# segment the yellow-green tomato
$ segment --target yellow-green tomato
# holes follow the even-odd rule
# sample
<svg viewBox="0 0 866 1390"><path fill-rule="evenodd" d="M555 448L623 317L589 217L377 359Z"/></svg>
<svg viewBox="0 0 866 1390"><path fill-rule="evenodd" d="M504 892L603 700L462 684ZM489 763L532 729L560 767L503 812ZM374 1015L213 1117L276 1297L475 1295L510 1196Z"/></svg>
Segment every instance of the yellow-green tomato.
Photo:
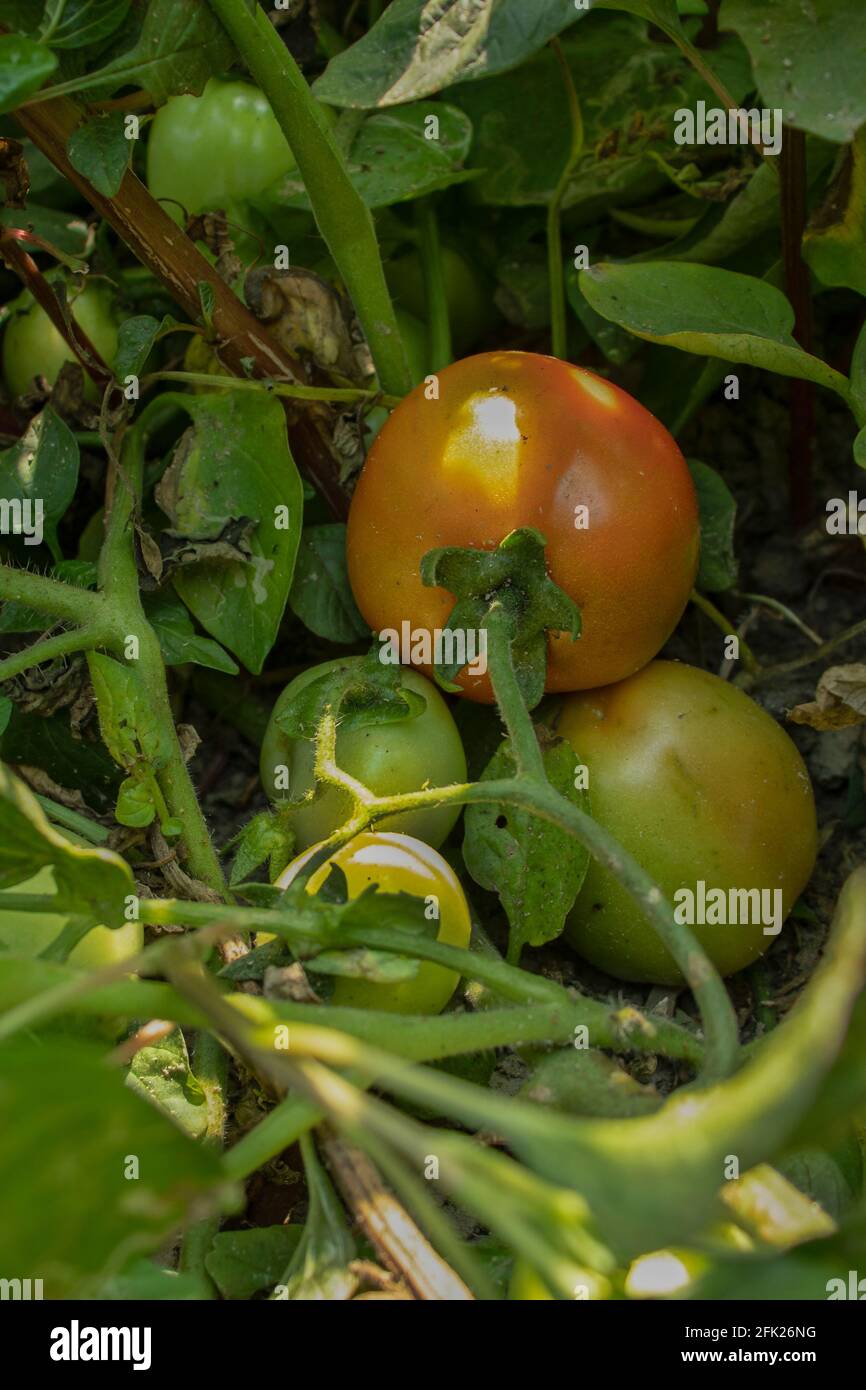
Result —
<svg viewBox="0 0 866 1390"><path fill-rule="evenodd" d="M401 670L401 685L425 699L425 709L415 718L337 732L336 755L338 765L382 797L466 780L466 759L460 737L448 707L434 684L409 668ZM310 668L294 679L277 700L261 748L260 770L265 792L275 800L295 801L315 791L311 800L291 810L289 824L296 836L296 847L301 850L322 841L347 820L351 810L348 795L335 787L315 785L313 741L291 738L278 727L277 718L290 700L312 681L333 670L362 663L363 657L348 657ZM414 835L435 847L442 844L460 814L458 806L442 806L390 816L379 823L383 829Z"/></svg>
<svg viewBox="0 0 866 1390"><path fill-rule="evenodd" d="M447 862L427 844L409 835L379 831L362 833L339 849L309 877L307 892L316 893L330 873L330 864L336 864L345 875L349 899L355 899L371 885L388 894L405 893L425 901L425 913L438 922L437 941L466 949L470 943L471 925L469 910L460 882ZM350 977L336 977L331 1004L374 1009L403 1014L437 1014L447 1005L460 979L457 973L430 962L421 962L415 978L393 983L366 980ZM291 862L276 882L285 889L318 848L314 846Z"/></svg>
<svg viewBox="0 0 866 1390"><path fill-rule="evenodd" d="M492 304L492 295L483 275L458 252L446 244L442 248L442 268L455 356L464 355L496 321L497 313ZM418 252L412 250L386 263L385 270L387 281L392 294L400 307L421 319L428 319L423 266Z"/></svg>
<svg viewBox="0 0 866 1390"><path fill-rule="evenodd" d="M566 696L555 725L587 768L592 814L639 862L660 886L681 922L689 925L723 976L741 970L768 949L812 872L817 844L815 804L807 770L793 742L770 715L739 689L700 669L670 661L655 661L621 683ZM669 985L682 984L682 975L634 900L608 871L593 860L565 930L569 940L585 959L620 979Z"/></svg>
<svg viewBox="0 0 866 1390"><path fill-rule="evenodd" d="M11 395L18 396L30 389L36 376L44 376L52 386L65 362L77 360L43 308L35 301L28 291L16 300L3 337L2 361L4 378ZM117 347L117 322L110 288L99 282L85 285L79 294L68 291L72 316L84 331L106 364L112 365ZM85 391L90 399L96 398L96 390L90 379L85 377Z"/></svg>
<svg viewBox="0 0 866 1390"><path fill-rule="evenodd" d="M14 955L36 957L56 939L67 924L69 917L61 914L4 909L3 900L7 893L47 895L57 892L53 869L45 867L27 881L0 892L0 948ZM79 968L92 970L114 964L138 954L143 947L143 929L141 923L132 920L115 929L97 925L79 941L68 957L69 963Z"/></svg>

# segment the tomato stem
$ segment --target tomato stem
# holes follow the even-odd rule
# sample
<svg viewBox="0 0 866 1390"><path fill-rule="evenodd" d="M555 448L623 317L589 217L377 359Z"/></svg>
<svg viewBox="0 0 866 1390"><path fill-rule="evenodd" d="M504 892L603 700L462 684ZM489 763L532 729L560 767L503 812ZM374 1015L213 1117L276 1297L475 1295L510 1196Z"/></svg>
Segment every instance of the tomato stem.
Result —
<svg viewBox="0 0 866 1390"><path fill-rule="evenodd" d="M567 334L567 318L560 218L561 206L573 170L583 151L583 128L581 108L568 65L559 40L553 39L551 46L559 66L567 100L570 128L570 141L564 165L547 208L547 242L551 329L551 354L564 360L568 357Z"/></svg>
<svg viewBox="0 0 866 1390"><path fill-rule="evenodd" d="M419 248L423 273L428 332L428 370L437 373L452 362L453 354L448 306L445 285L443 261L435 206L430 196L418 200L415 205L415 219L419 234Z"/></svg>

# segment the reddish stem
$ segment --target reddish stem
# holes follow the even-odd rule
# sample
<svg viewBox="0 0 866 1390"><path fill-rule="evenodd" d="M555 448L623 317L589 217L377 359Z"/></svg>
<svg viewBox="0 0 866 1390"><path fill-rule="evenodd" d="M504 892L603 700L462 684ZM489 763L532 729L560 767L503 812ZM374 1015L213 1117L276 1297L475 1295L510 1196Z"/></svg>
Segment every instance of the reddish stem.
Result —
<svg viewBox="0 0 866 1390"><path fill-rule="evenodd" d="M0 256L16 274L46 313L57 330L80 362L85 371L101 392L113 378L110 368L106 365L86 333L73 317L66 305L62 303L36 263L23 247L22 242L30 239L30 234L19 229L1 228L0 233Z"/></svg>

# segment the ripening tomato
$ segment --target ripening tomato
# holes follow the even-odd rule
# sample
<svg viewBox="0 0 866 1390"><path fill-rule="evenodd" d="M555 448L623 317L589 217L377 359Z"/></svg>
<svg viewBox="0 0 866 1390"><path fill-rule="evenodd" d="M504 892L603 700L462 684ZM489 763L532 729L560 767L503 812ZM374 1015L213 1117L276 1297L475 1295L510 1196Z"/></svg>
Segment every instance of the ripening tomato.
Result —
<svg viewBox="0 0 866 1390"><path fill-rule="evenodd" d="M175 200L164 205L176 222L183 218L179 204L191 215L222 208L230 221L244 228L251 224L245 203L259 195L295 167L295 159L264 94L255 86L244 81L210 78L200 96L174 95L157 111L150 128L147 151L147 185L154 198Z"/></svg>
<svg viewBox="0 0 866 1390"><path fill-rule="evenodd" d="M776 937L763 932L777 906L780 926L811 875L817 853L816 811L808 772L793 742L772 717L740 690L706 671L675 662L657 661L619 684L566 697L556 719L555 730L570 742L587 771L592 815L645 867L724 976L740 970L762 955ZM566 928L567 937L585 959L620 979L671 985L683 983L679 971L633 898L593 859ZM722 889L727 907L713 906L708 893ZM760 906L754 893L746 903L747 890L768 890ZM730 889L743 890L731 908Z"/></svg>
<svg viewBox="0 0 866 1390"><path fill-rule="evenodd" d="M315 894L327 878L332 863L344 872L350 900L358 896L371 885L388 894L405 893L425 901L425 909L439 924L437 941L467 949L472 931L468 905L459 880L445 860L427 844L407 835L376 830L362 833L338 850L310 876L306 890ZM390 983L336 976L331 1004L406 1014L438 1014L449 1001L460 979L457 973L430 962L421 962L416 977L400 982ZM318 847L313 846L289 865L276 882L285 889Z"/></svg>
<svg viewBox="0 0 866 1390"><path fill-rule="evenodd" d="M3 908L4 893L53 894L56 890L54 874L50 867L45 867L30 879L7 890L0 891L0 947L14 955L35 957L56 939L69 920L68 915L40 912L25 912ZM93 970L114 964L139 953L143 945L143 929L141 923L132 920L115 929L102 926L95 927L80 940L68 957L69 963L80 968Z"/></svg>
<svg viewBox="0 0 866 1390"><path fill-rule="evenodd" d="M19 396L31 388L35 377L43 375L52 386L65 362L78 360L41 306L25 290L11 306L12 313L4 332L2 357L5 382L12 396ZM103 283L87 283L78 293L70 283L67 293L72 315L87 335L106 364L111 365L116 354L118 321L115 313L111 288ZM97 397L96 386L85 375L85 392L91 401Z"/></svg>
<svg viewBox="0 0 866 1390"><path fill-rule="evenodd" d="M462 742L448 707L436 687L416 672L406 667L401 673L401 685L424 698L426 706L416 718L338 731L336 749L337 764L380 796L390 795L466 781L466 762ZM263 785L270 798L295 800L315 791L315 798L293 810L288 823L296 836L296 848L304 849L323 840L347 820L351 808L348 795L331 786L315 787L313 741L292 739L279 728L276 720L289 701L303 688L330 671L362 664L362 657L341 658L309 668L294 679L277 700L261 747L260 767ZM379 823L383 829L411 834L436 847L442 844L459 816L459 806L439 806L386 818ZM280 785L280 769L288 770L288 786Z"/></svg>
<svg viewBox="0 0 866 1390"><path fill-rule="evenodd" d="M416 388L396 407L371 448L352 499L347 548L350 581L361 612L373 629L435 633L446 625L455 598L445 590L422 585L419 562L427 551L444 545L493 549L515 528L534 527L546 537L549 573L582 610L582 634L575 643L563 634L550 634L546 688L552 692L600 686L628 676L652 658L670 635L685 606L695 578L699 537L697 501L686 463L668 431L629 394L592 373L551 357L513 351L480 354L452 365L439 373L439 399L428 399L424 386ZM457 679L466 695L487 702L493 699L488 676L463 672Z"/></svg>

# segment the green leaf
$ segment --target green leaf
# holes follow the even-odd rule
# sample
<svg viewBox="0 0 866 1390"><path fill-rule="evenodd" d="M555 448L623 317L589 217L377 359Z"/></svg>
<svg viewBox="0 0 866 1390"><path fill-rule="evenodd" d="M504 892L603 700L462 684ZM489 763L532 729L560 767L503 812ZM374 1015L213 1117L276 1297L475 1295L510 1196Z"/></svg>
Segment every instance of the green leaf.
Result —
<svg viewBox="0 0 866 1390"><path fill-rule="evenodd" d="M462 169L470 145L472 132L470 121L460 109L438 102L433 109L428 102L382 112L374 112L365 119L354 140L347 161L350 178L368 207L375 209L410 200L476 177L475 172ZM303 183L295 170L267 191L267 197L256 201L266 212L274 208L309 209L311 205ZM438 136L429 139L427 121L433 115L439 122Z"/></svg>
<svg viewBox="0 0 866 1390"><path fill-rule="evenodd" d="M823 285L830 287L846 287L866 296L866 125L847 149L843 151L836 172L825 193L822 205L813 212L803 238L802 248L804 258Z"/></svg>
<svg viewBox="0 0 866 1390"><path fill-rule="evenodd" d="M132 776L125 779L119 788L115 810L115 817L119 824L132 828L145 828L153 822L157 814L157 807L154 799L152 783L149 777Z"/></svg>
<svg viewBox="0 0 866 1390"><path fill-rule="evenodd" d="M94 1295L99 1301L135 1302L140 1301L199 1301L202 1296L201 1280L195 1275L161 1267L148 1258L135 1260L122 1272L112 1277L98 1287Z"/></svg>
<svg viewBox="0 0 866 1390"><path fill-rule="evenodd" d="M571 172L563 198L563 208L579 207L588 219L609 207L646 198L665 183L654 154L677 166L695 157L674 142L674 112L701 99L714 99L705 81L671 45L650 39L643 22L627 15L595 14L562 41L562 50L580 102L584 131L584 153ZM472 121L473 140L466 167L481 172L471 194L484 203L509 206L546 205L556 188L569 151L570 125L568 101L556 56L547 49L513 72L478 83L464 83L447 91L446 101L460 107ZM709 59L739 91L748 87L748 60L738 41L727 37Z"/></svg>
<svg viewBox="0 0 866 1390"><path fill-rule="evenodd" d="M19 34L0 36L0 113L11 111L40 88L47 77L56 69L58 60L50 50L41 44Z"/></svg>
<svg viewBox="0 0 866 1390"><path fill-rule="evenodd" d="M624 11L649 21L668 32L681 29L676 0L596 0L597 8Z"/></svg>
<svg viewBox="0 0 866 1390"><path fill-rule="evenodd" d="M349 583L346 560L346 527L342 522L305 527L302 533L289 603L293 611L309 630L326 640L339 643L350 643L369 635L369 628L359 612Z"/></svg>
<svg viewBox="0 0 866 1390"><path fill-rule="evenodd" d="M68 141L67 151L71 165L90 182L97 191L110 198L117 194L130 161L131 142L126 135L125 116L121 111L88 119L73 132Z"/></svg>
<svg viewBox="0 0 866 1390"><path fill-rule="evenodd" d="M236 849L230 877L230 886L234 888L241 883L263 863L269 860L271 880L275 879L290 860L295 837L288 825L285 809L263 811L254 816L230 843Z"/></svg>
<svg viewBox="0 0 866 1390"><path fill-rule="evenodd" d="M37 523L41 526L45 541L56 561L62 559L55 528L74 497L78 478L79 454L77 442L68 427L50 407L46 407L33 418L26 431L18 441L0 454L0 496L6 502L17 501L29 504L31 534L38 534ZM6 526L4 517L4 532L9 534L13 527Z"/></svg>
<svg viewBox="0 0 866 1390"><path fill-rule="evenodd" d="M47 866L53 868L60 910L71 915L88 916L95 924L122 925L126 896L135 891L132 875L126 862L110 850L72 844L51 825L30 789L0 762L0 888L10 887L25 881Z"/></svg>
<svg viewBox="0 0 866 1390"><path fill-rule="evenodd" d="M161 322L149 315L136 315L125 320L119 325L117 343L113 369L117 379L122 382L127 375L140 375L159 333L171 322L166 315Z"/></svg>
<svg viewBox="0 0 866 1390"><path fill-rule="evenodd" d="M237 656L252 673L259 673L277 636L291 585L302 525L303 487L288 445L285 414L279 401L255 393L230 392L175 398L192 417L193 427L183 436L157 490L157 500L172 522L172 534L196 540L214 540L232 519L248 518L257 523L249 543L247 562L202 560L176 570L172 581L181 598L205 630Z"/></svg>
<svg viewBox="0 0 866 1390"><path fill-rule="evenodd" d="M24 764L42 769L59 785L80 789L89 806L102 813L112 804L119 779L116 769L101 742L87 743L71 734L69 716L65 712L47 716L25 712L17 705L6 729L0 737L0 756L9 764Z"/></svg>
<svg viewBox="0 0 866 1390"><path fill-rule="evenodd" d="M400 956L390 952L364 947L358 947L349 949L321 952L307 964L307 969L313 973L355 978L378 983L400 983L417 977L419 966L418 960Z"/></svg>
<svg viewBox="0 0 866 1390"><path fill-rule="evenodd" d="M131 773L138 770L142 762L146 762L149 771L161 769L170 754L169 737L154 714L151 699L135 668L97 652L89 652L87 658L97 703L100 728L106 747L117 764Z"/></svg>
<svg viewBox="0 0 866 1390"><path fill-rule="evenodd" d="M516 808L496 803L468 806L465 813L466 833L462 852L468 871L481 887L497 892L509 922L509 960L517 962L523 945L538 946L559 936L585 877L590 853L563 830ZM551 739L545 734L541 750L549 782L575 805L589 812L587 793L574 787L577 762L573 748L563 739ZM514 776L514 760L507 741L501 746L483 773L481 781Z"/></svg>
<svg viewBox="0 0 866 1390"><path fill-rule="evenodd" d="M702 355L752 365L784 375L815 381L849 400L848 380L817 358L801 350L792 336L794 313L785 295L763 280L710 266L660 262L618 264L601 262L580 273L580 285L586 299L601 315L623 326L638 337Z"/></svg>
<svg viewBox="0 0 866 1390"><path fill-rule="evenodd" d="M719 18L721 28L737 30L751 54L756 80L765 106L782 109L785 123L839 143L850 140L866 118L866 87L863 77L866 48L866 9L860 0L815 0L794 4L786 0L764 0L757 6L752 0L723 0Z"/></svg>
<svg viewBox="0 0 866 1390"><path fill-rule="evenodd" d="M248 1299L261 1290L273 1288L296 1252L305 1228L299 1225L278 1225L261 1228L219 1232L214 1238L210 1251L205 1258L206 1268L224 1299Z"/></svg>
<svg viewBox="0 0 866 1390"><path fill-rule="evenodd" d="M687 462L698 497L700 524L700 562L696 585L698 589L716 592L731 588L737 581L737 564L733 546L736 503L725 482L715 470L698 460L689 459Z"/></svg>
<svg viewBox="0 0 866 1390"><path fill-rule="evenodd" d="M51 25L57 12L61 15L56 27L52 27L47 43L53 49L72 50L101 43L115 32L127 17L131 6L131 0L47 0L43 24L45 30Z"/></svg>
<svg viewBox="0 0 866 1390"><path fill-rule="evenodd" d="M205 1093L192 1072L186 1044L182 1030L176 1027L173 1032L153 1045L142 1048L135 1054L126 1077L127 1086L151 1102L192 1139L200 1139L207 1132L208 1108Z"/></svg>
<svg viewBox="0 0 866 1390"><path fill-rule="evenodd" d="M8 726L13 713L14 707L10 699L0 695L0 736L4 733Z"/></svg>
<svg viewBox="0 0 866 1390"><path fill-rule="evenodd" d="M5 1136L0 1152L0 1185L4 1194L3 1267L17 1278L42 1278L46 1299L85 1298L128 1257L156 1249L186 1218L191 1202L197 1201L200 1213L228 1207L230 1196L215 1153L187 1139L167 1118L126 1088L116 1070L106 1066L100 1050L64 1037L62 1042L40 1037L39 1042L13 1040L0 1047L0 1128Z"/></svg>
<svg viewBox="0 0 866 1390"><path fill-rule="evenodd" d="M235 49L222 26L207 3L179 4L177 0L149 0L136 42L96 71L86 75L87 91L113 92L123 87L136 86L148 91L157 105L163 104L170 96L183 93L200 95L208 79L215 73L227 70L235 59Z"/></svg>
<svg viewBox="0 0 866 1390"><path fill-rule="evenodd" d="M431 95L451 83L484 77L514 68L582 15L571 0L533 0L531 7L522 0L393 0L376 24L351 47L333 58L312 89L319 100L339 106L368 107L397 105Z"/></svg>
<svg viewBox="0 0 866 1390"><path fill-rule="evenodd" d="M143 595L143 605L149 621L157 636L164 661L170 666L191 662L206 668L233 675L238 673L239 667L217 642L197 634L187 609L176 594L170 591Z"/></svg>
<svg viewBox="0 0 866 1390"><path fill-rule="evenodd" d="M777 1161L775 1166L783 1176L808 1198L817 1203L829 1216L838 1221L851 1205L854 1195L839 1165L830 1154L818 1148L804 1150Z"/></svg>

